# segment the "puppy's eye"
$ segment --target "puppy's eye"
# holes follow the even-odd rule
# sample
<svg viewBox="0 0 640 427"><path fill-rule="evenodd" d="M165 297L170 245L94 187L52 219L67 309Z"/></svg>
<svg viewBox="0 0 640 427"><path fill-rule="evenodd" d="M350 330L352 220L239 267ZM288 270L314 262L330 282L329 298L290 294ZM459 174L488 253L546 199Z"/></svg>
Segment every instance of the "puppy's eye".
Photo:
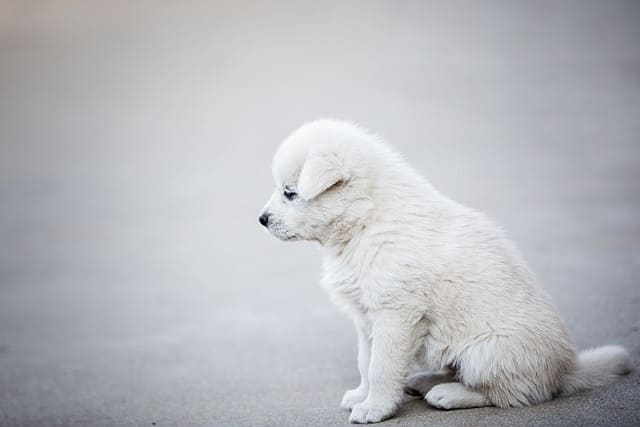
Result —
<svg viewBox="0 0 640 427"><path fill-rule="evenodd" d="M297 196L298 194L293 190L289 187L285 187L283 193L286 199L287 198L289 200L294 200Z"/></svg>

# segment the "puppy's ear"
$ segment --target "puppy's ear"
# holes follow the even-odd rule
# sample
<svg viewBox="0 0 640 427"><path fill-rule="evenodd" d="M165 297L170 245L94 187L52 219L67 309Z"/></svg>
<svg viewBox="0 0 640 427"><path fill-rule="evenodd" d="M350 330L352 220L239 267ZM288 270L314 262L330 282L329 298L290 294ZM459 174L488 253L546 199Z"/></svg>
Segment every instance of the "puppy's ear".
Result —
<svg viewBox="0 0 640 427"><path fill-rule="evenodd" d="M335 153L319 153L309 152L300 174L297 191L304 200L311 200L337 183L341 181L345 181L348 177L340 160Z"/></svg>

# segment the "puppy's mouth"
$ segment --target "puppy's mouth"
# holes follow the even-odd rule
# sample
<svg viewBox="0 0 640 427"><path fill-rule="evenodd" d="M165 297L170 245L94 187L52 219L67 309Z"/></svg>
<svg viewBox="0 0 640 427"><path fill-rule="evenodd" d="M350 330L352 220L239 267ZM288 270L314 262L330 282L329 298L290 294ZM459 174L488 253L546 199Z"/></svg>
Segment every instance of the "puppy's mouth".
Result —
<svg viewBox="0 0 640 427"><path fill-rule="evenodd" d="M268 226L267 228L270 234L271 234L275 237L283 241L293 241L300 240L300 237L298 235L289 233L285 231L281 228L277 226L273 227L272 226Z"/></svg>
<svg viewBox="0 0 640 427"><path fill-rule="evenodd" d="M289 234L285 233L286 234L280 234L276 232L272 232L273 235L279 239L283 241L293 241L300 240L299 236L293 234Z"/></svg>

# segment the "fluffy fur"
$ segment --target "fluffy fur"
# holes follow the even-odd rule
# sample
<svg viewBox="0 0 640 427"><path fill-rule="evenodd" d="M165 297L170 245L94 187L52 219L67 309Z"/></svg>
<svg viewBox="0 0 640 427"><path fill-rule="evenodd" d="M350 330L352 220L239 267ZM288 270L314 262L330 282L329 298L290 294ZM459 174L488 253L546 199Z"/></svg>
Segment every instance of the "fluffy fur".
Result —
<svg viewBox="0 0 640 427"><path fill-rule="evenodd" d="M429 405L447 409L496 405L500 407L530 405L606 383L631 370L630 358L624 347L606 346L577 355L565 327L546 293L539 287L520 254L502 230L482 214L444 197L381 139L352 124L334 120L321 120L303 125L280 145L272 162L276 189L266 206L261 220L273 235L284 240L312 240L320 243L325 254L322 284L332 298L354 321L359 341L358 366L362 380L358 387L345 393L341 406L351 410L350 422L362 423L379 422L392 416L402 401L408 373L416 362L426 371L443 371L437 385L422 390Z"/></svg>

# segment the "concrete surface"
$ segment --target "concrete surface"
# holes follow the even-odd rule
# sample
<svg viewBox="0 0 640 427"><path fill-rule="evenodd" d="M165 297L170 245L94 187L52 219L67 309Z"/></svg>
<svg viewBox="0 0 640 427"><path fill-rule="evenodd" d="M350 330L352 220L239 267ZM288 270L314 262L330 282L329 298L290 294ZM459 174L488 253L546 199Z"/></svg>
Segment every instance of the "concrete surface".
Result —
<svg viewBox="0 0 640 427"><path fill-rule="evenodd" d="M623 343L640 361L640 6L635 1L341 2L42 2L2 1L0 13L0 426L89 426L194 425L233 426L347 425L348 414L337 406L344 390L357 384L355 332L317 286L320 258L314 244L281 244L261 230L256 217L271 190L270 159L277 142L302 121L327 115L358 121L390 138L444 193L490 214L510 231L568 323L579 348L608 343ZM503 410L491 408L447 412L430 409L423 401L410 402L388 425L608 425L640 425L640 379L635 373L617 384L530 408Z"/></svg>

